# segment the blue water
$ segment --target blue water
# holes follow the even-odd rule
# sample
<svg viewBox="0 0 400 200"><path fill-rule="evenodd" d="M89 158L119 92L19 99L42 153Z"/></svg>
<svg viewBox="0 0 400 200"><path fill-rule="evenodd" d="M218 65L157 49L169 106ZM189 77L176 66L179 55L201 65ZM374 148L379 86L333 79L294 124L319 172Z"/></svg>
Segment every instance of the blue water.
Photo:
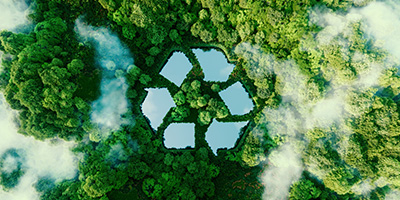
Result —
<svg viewBox="0 0 400 200"><path fill-rule="evenodd" d="M193 51L196 55L204 72L206 81L226 81L235 66L228 63L224 54L216 50L213 50L205 52L200 49L194 49ZM214 119L206 134L206 139L214 153L220 148L232 148L239 136L239 130L248 122L230 123L220 123ZM149 89L149 93L143 105L143 112L151 120L151 126L156 130L161 123L163 118L168 111L174 104L166 89ZM164 136L165 140L164 143L167 148L184 148L188 146L194 147L194 124L182 123L175 123L170 125L165 131ZM220 94L232 114L241 115L248 113L253 108L253 104L244 89L240 83L236 83L222 92ZM175 52L164 67L160 74L167 78L177 85L180 86L192 66L184 54L179 52Z"/></svg>
<svg viewBox="0 0 400 200"><path fill-rule="evenodd" d="M211 148L215 155L218 148L232 148L235 144L236 141L239 137L239 133L241 128L245 126L248 123L246 122L226 123L218 122L214 120L208 129L207 133L206 134L206 139Z"/></svg>
<svg viewBox="0 0 400 200"><path fill-rule="evenodd" d="M167 113L171 107L175 106L171 96L166 88L161 88L163 89L145 89L149 92L148 93L142 105L142 110L145 116L149 118L151 125L154 130L157 130L158 126L161 124L164 117Z"/></svg>
<svg viewBox="0 0 400 200"><path fill-rule="evenodd" d="M165 131L164 136L165 140L164 143L167 148L184 148L188 146L193 147L194 147L195 142L194 133L195 124L189 123L174 123L169 125Z"/></svg>
<svg viewBox="0 0 400 200"><path fill-rule="evenodd" d="M237 82L225 90L221 92L220 91L220 95L223 100L232 114L235 115L242 115L248 113L253 108L253 104L247 93L241 84L241 83Z"/></svg>
<svg viewBox="0 0 400 200"><path fill-rule="evenodd" d="M205 75L205 80L208 81L226 81L228 78L234 67L234 65L228 63L226 58L223 53L218 51L214 49L211 50L206 52L200 49L194 49L193 51L195 54L202 68Z"/></svg>
<svg viewBox="0 0 400 200"><path fill-rule="evenodd" d="M192 66L188 59L183 53L179 52L174 52L165 65L160 73L162 75L174 83L179 87L182 83L189 71L191 70Z"/></svg>

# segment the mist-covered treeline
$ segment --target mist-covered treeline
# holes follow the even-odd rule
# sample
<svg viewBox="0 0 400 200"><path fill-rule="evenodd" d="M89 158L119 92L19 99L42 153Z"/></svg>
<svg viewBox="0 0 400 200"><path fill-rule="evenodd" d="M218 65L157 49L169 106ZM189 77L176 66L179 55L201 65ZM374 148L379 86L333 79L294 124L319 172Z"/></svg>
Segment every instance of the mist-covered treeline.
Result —
<svg viewBox="0 0 400 200"><path fill-rule="evenodd" d="M26 0L7 0L0 3L0 7L7 14L0 14L0 42L1 62L0 89L8 104L1 104L1 112L9 112L8 105L14 110L15 118L0 119L2 126L0 133L7 141L0 150L0 197L10 199L251 199L279 200L284 199L398 199L400 184L400 132L399 111L400 77L398 73L400 55L398 30L400 26L400 5L397 1L349 0L246 1L232 0L223 1L205 0ZM204 81L204 72L191 48L216 49L223 52L235 67L226 82ZM251 121L240 133L240 138L233 149L221 149L215 157L205 139L208 127L213 120L224 122ZM176 106L170 110L157 130L153 130L140 106L146 97L146 88L167 88ZM184 149L165 149L163 132L170 123L190 122L195 124L195 147ZM236 82L240 82L254 102L254 109L246 115L232 115L218 94ZM182 85L176 85L158 74L174 51L184 52L193 66ZM52 165L63 164L61 171L52 171ZM51 157L51 161L40 159L40 155ZM19 142L27 145L5 145Z"/></svg>

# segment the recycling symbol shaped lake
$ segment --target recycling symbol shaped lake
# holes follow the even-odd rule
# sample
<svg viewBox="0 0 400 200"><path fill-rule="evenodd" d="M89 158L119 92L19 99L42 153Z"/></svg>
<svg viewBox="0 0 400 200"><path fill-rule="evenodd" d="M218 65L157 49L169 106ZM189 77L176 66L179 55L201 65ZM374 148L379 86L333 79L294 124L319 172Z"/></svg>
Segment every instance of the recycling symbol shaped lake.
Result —
<svg viewBox="0 0 400 200"><path fill-rule="evenodd" d="M215 153L218 148L230 148L234 146L239 136L241 128L247 124L248 120L245 116L253 109L254 105L240 81L235 80L234 65L228 63L226 58L223 53L213 49L206 52L200 49L194 49L188 53L192 55L192 59L187 59L190 57L181 52L174 52L159 74L168 80L170 87L157 87L145 89L148 93L142 105L142 110L144 114L149 120L152 128L158 133L163 135L165 139L163 144L168 148L181 148L207 145L208 144ZM194 138L196 131L196 138L205 138L197 142Z"/></svg>

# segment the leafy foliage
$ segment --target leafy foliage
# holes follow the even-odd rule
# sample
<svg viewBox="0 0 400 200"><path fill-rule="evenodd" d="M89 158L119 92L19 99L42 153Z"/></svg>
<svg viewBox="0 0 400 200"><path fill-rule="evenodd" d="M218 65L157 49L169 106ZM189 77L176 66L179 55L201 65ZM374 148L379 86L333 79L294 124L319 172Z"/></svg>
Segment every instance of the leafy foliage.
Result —
<svg viewBox="0 0 400 200"><path fill-rule="evenodd" d="M294 76L300 74L307 89L299 94L305 105L312 105L329 94L330 85L347 87L359 80L370 63L380 63L386 59L386 53L376 49L364 36L360 22L355 22L349 26L351 34L339 34L340 39L321 46L315 39L322 27L309 23L309 9L318 6L344 12L354 3L346 0L251 1L175 0L128 1L124 0L36 0L35 11L30 16L36 27L29 33L0 32L0 51L10 55L2 61L3 71L0 76L0 87L12 108L19 111L19 132L40 139L59 137L66 140L75 139L80 145L73 151L83 155L79 163L79 174L76 179L57 182L43 178L36 185L42 199L113 199L132 193L131 199L260 199L264 188L259 182L263 162L271 149L279 145L284 137L270 135L268 124L262 120L264 108L276 108L283 100L284 93L294 93L298 85L286 83L278 77L279 73L287 73ZM346 97L346 104L343 113L346 119L329 127L312 129L299 133L302 139L307 140L302 157L306 170L302 178L291 186L289 199L361 199L365 197L353 188L369 181L375 186L370 192L371 199L384 199L387 191L400 187L399 108L400 79L396 68L388 68L380 78L378 87L359 92L350 91ZM132 106L129 115L135 115L135 122L112 132L107 140L99 140L97 129L90 124L90 103L98 97L101 72L95 65L93 46L78 42L73 29L75 20L82 14L90 24L107 27L115 31L135 56L135 65L126 73L117 70L116 77L125 76L129 85L127 95ZM144 87L164 87L169 90L176 105L169 113L158 131L153 132L139 109L145 95ZM225 53L229 61L237 65L226 82L207 82L191 47L217 48ZM220 121L252 121L240 134L240 139L232 150L219 150L217 157L213 154L204 139L208 126L214 119ZM196 124L196 144L194 149L169 150L164 147L162 132L168 124L175 122L191 122ZM255 109L246 116L233 116L217 94L239 80L255 101ZM194 67L180 88L157 74L173 51L183 51ZM5 190L14 188L24 173L23 153L11 148L0 159L1 175L0 183ZM300 70L286 72L287 59L297 63ZM10 170L5 169L5 160L9 157L15 158L17 164ZM239 43L252 47L241 51ZM110 62L110 68L116 65Z"/></svg>
<svg viewBox="0 0 400 200"><path fill-rule="evenodd" d="M5 190L9 190L13 188L17 185L18 185L20 178L24 175L25 171L24 162L24 152L20 150L16 149L8 149L7 151L2 154L0 161L0 168L1 172L0 177L0 184Z"/></svg>

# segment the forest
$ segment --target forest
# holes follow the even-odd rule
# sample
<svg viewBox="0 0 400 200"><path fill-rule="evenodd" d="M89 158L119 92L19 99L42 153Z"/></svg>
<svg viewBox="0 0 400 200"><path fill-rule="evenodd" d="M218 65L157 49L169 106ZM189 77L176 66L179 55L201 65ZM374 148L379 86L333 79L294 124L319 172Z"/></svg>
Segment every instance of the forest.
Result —
<svg viewBox="0 0 400 200"><path fill-rule="evenodd" d="M62 164L61 159L67 159L75 169L70 174L63 171L48 174L31 170L30 152L21 147L0 148L0 199L86 200L161 199L272 200L355 199L393 200L400 198L400 83L400 38L396 34L400 26L400 5L397 1L350 0L145 0L20 0L25 7L14 8L28 19L17 27L0 25L0 92L16 117L12 119L19 135L41 141L41 145L67 144L71 156L49 161ZM214 49L224 54L228 62L235 66L226 81L207 81L197 57L193 52L194 47L206 51ZM150 121L141 110L149 88L166 88L176 105L168 111L157 130L151 128ZM213 121L224 122L247 122L233 148L219 148L215 156L206 139L207 130ZM195 144L193 148L171 149L164 146L164 132L171 123L195 123ZM254 105L251 111L243 115L233 115L218 94L236 83L241 83ZM174 52L182 52L193 66L180 86L159 74ZM23 187L31 188L34 197L23 195ZM0 112L4 112L2 98L0 94ZM0 132L7 139L7 129ZM1 9L7 9L7 4L0 4ZM10 6L18 0L10 0Z"/></svg>

